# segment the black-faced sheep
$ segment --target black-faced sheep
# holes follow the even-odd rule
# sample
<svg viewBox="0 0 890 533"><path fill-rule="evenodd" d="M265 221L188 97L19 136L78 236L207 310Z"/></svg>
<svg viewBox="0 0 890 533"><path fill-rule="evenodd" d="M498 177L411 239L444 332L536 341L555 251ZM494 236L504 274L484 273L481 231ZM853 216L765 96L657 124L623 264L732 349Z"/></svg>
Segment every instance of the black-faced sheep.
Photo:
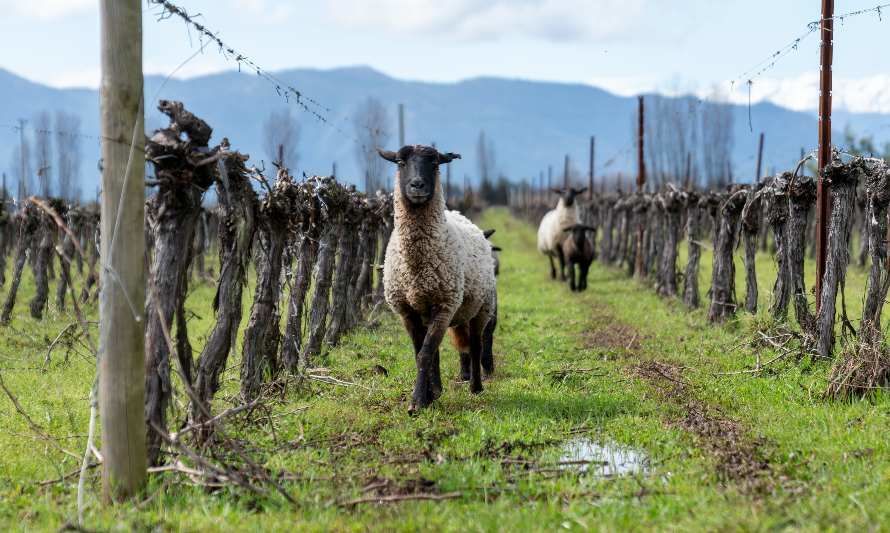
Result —
<svg viewBox="0 0 890 533"><path fill-rule="evenodd" d="M595 247L586 233L596 231L596 228L581 224L574 224L563 231L569 234L562 240L562 249L568 268L570 290L579 292L587 289L587 279L590 265L595 257ZM578 278L576 283L576 265Z"/></svg>
<svg viewBox="0 0 890 533"><path fill-rule="evenodd" d="M571 226L581 223L579 211L575 202L575 197L585 192L587 187L579 189L572 188L564 189L553 189L554 192L560 195L560 199L555 209L550 211L542 218L538 231L538 248L540 252L548 256L551 268L551 279L556 279L557 275L554 263L554 256L559 260L559 281L565 281L565 259L562 247L564 236L563 230Z"/></svg>
<svg viewBox="0 0 890 533"><path fill-rule="evenodd" d="M417 369L417 376L411 402L410 413L426 407L443 392L439 363L439 348L446 330L450 329L458 351L470 356L470 390L474 393L482 392L481 361L483 332L493 313L496 289L490 244L478 227L458 213L446 210L440 179L439 166L460 157L456 154L442 154L430 146L403 146L398 152L379 150L381 157L398 165L394 190L394 230L388 244L384 266L385 299L392 309L400 315L413 344Z"/></svg>

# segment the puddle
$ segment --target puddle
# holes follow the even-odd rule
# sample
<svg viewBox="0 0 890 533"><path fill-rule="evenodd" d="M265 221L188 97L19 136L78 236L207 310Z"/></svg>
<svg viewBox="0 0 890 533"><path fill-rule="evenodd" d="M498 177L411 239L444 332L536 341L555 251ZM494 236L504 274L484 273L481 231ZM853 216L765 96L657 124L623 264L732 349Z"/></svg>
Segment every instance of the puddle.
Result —
<svg viewBox="0 0 890 533"><path fill-rule="evenodd" d="M610 442L598 442L585 438L577 438L566 443L562 448L559 462L560 468L573 470L598 477L607 478L626 475L647 474L650 469L650 459L642 450Z"/></svg>

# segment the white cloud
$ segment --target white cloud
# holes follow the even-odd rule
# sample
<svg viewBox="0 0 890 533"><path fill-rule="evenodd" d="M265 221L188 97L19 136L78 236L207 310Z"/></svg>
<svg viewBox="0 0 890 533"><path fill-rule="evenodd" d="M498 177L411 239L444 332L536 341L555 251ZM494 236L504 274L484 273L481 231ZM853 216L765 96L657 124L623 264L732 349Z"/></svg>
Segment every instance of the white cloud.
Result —
<svg viewBox="0 0 890 533"><path fill-rule="evenodd" d="M555 42L584 40L605 41L627 34L634 26L647 0L498 0L328 0L327 6L333 18L348 27L373 29L408 34L441 34L470 41L491 40L507 36L536 38Z"/></svg>
<svg viewBox="0 0 890 533"><path fill-rule="evenodd" d="M0 11L22 16L47 20L84 12L95 8L98 4L98 0L0 0Z"/></svg>
<svg viewBox="0 0 890 533"><path fill-rule="evenodd" d="M68 70L53 73L53 77L47 81L48 85L58 88L98 88L100 81L100 69L97 67L75 70Z"/></svg>
<svg viewBox="0 0 890 533"><path fill-rule="evenodd" d="M650 76L608 76L589 78L586 83L622 96L631 96L643 93L657 92L661 94L674 95L693 93L700 98L711 98L716 89L723 98L737 104L746 105L749 100L748 86L744 83L732 85L728 82L721 82L715 85L703 84L697 86L661 80ZM818 110L819 86L818 72L811 72L794 77L778 78L757 78L751 86L750 103L768 102L797 111L814 111ZM835 77L833 81L833 109L859 113L890 113L890 75L879 74L857 78Z"/></svg>
<svg viewBox="0 0 890 533"><path fill-rule="evenodd" d="M833 81L833 109L854 112L869 112L890 113L890 75L880 74L858 78L835 77ZM750 94L752 102L769 101L791 109L803 111L813 111L818 109L819 93L819 73L813 72L790 78L760 78L754 81ZM748 103L748 86L743 84L735 86L730 94L731 101L738 103Z"/></svg>

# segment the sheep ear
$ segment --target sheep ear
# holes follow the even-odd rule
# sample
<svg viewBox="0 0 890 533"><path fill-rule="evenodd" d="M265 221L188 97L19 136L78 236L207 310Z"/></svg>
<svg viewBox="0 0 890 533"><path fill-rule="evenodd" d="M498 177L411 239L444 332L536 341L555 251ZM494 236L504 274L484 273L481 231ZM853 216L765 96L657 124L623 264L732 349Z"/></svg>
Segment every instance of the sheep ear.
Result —
<svg viewBox="0 0 890 533"><path fill-rule="evenodd" d="M572 225L563 229L563 232L571 232L573 231L578 227L580 226L576 225Z"/></svg>
<svg viewBox="0 0 890 533"><path fill-rule="evenodd" d="M582 194L587 191L588 187L584 187L580 189L574 189L573 187L573 191L578 195Z"/></svg>
<svg viewBox="0 0 890 533"><path fill-rule="evenodd" d="M461 159L461 155L459 154L449 152L445 154L438 153L438 160L439 164L446 164L450 162L455 159Z"/></svg>
<svg viewBox="0 0 890 533"><path fill-rule="evenodd" d="M564 193L564 190L559 188L552 188L551 191L552 192L556 194L561 195Z"/></svg>
<svg viewBox="0 0 890 533"><path fill-rule="evenodd" d="M502 248L497 246L493 246L491 247L492 251L494 251L498 252L502 251Z"/></svg>
<svg viewBox="0 0 890 533"><path fill-rule="evenodd" d="M490 229L489 230L485 230L484 229L483 234L487 240L489 238L497 231L494 229Z"/></svg>
<svg viewBox="0 0 890 533"><path fill-rule="evenodd" d="M398 163L398 155L396 152L384 150L378 148L377 150L379 155L384 159L390 162L394 163Z"/></svg>

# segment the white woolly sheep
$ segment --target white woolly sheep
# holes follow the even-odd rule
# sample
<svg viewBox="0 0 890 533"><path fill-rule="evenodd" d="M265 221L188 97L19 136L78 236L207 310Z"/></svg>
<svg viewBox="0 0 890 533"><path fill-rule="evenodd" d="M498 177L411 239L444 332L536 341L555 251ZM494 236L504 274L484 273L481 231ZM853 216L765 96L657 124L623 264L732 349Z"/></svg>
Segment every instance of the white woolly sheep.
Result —
<svg viewBox="0 0 890 533"><path fill-rule="evenodd" d="M470 392L482 392L481 361L483 332L492 315L496 292L496 286L490 245L479 228L459 213L446 210L438 166L461 156L454 154L442 154L432 147L416 145L403 147L397 152L379 150L381 157L398 165L394 197L394 229L387 248L384 266L384 287L385 299L392 309L399 314L408 333L412 339L417 367L417 375L410 408L412 413L430 404L443 392L439 364L439 348L446 330L450 329L456 347L462 355L470 355Z"/></svg>
<svg viewBox="0 0 890 533"><path fill-rule="evenodd" d="M576 189L571 187L567 189L552 189L555 193L560 194L560 199L555 209L547 212L541 221L538 231L538 250L549 257L551 269L551 279L556 279L556 271L554 263L554 256L559 260L559 281L565 281L565 258L562 248L562 243L565 236L563 232L567 228L581 223L579 212L574 201L575 197L585 192L588 188Z"/></svg>

